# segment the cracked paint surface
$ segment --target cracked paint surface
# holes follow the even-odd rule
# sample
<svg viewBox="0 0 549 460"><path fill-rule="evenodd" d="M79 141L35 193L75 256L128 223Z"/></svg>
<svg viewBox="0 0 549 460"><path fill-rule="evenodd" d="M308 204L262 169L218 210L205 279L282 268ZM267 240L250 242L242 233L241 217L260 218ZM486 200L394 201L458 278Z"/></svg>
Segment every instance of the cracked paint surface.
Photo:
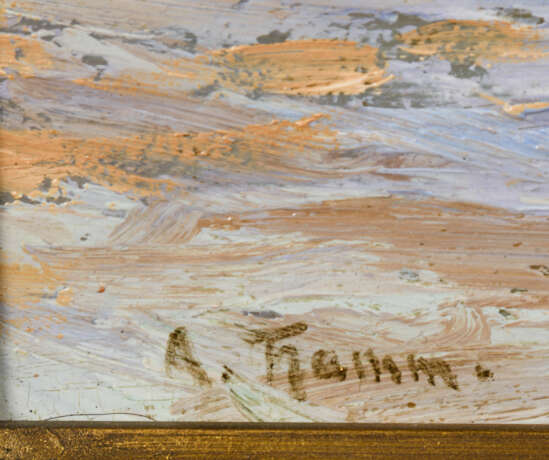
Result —
<svg viewBox="0 0 549 460"><path fill-rule="evenodd" d="M70 418L83 420L539 423L549 422L548 358L549 292L549 6L538 0L518 9L509 1L398 0L285 3L270 1L96 1L91 9L77 1L21 0L4 5L0 11L0 210L1 214L0 419Z"/></svg>

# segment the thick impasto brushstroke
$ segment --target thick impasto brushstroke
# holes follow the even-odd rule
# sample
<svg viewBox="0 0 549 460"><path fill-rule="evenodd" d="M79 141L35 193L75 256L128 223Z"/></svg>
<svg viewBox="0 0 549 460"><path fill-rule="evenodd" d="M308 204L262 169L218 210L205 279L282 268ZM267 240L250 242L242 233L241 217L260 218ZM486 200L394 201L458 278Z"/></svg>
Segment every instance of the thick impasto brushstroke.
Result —
<svg viewBox="0 0 549 460"><path fill-rule="evenodd" d="M300 95L359 94L370 88L377 87L392 79L392 75L384 75L384 69L379 64L377 55L378 49L367 45L361 46L354 42L330 40L299 40L273 44L260 44L248 46L236 46L226 50L213 52L215 62L224 67L228 67L230 71L220 72L219 77L221 84L225 86L224 80L229 80L229 87L242 90L259 90L269 92Z"/></svg>
<svg viewBox="0 0 549 460"><path fill-rule="evenodd" d="M427 0L341 1L311 0L289 4L272 1L95 1L93 9L74 0L17 0L0 7L0 207L1 219L0 418L41 419L71 415L81 419L223 421L542 423L548 422L549 226L549 40L549 6L538 0L521 9L508 0Z"/></svg>

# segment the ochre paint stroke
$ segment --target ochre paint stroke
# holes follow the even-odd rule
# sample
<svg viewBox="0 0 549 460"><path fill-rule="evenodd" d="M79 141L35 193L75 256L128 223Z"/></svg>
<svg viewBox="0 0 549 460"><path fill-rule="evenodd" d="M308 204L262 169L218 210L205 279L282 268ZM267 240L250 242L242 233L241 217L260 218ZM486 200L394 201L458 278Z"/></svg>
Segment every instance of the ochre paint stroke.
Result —
<svg viewBox="0 0 549 460"><path fill-rule="evenodd" d="M503 111L507 114L516 117L521 117L528 113L544 111L549 109L549 102L537 102L525 103L511 104L499 98L482 93L480 93L479 96L497 105L501 106Z"/></svg>
<svg viewBox="0 0 549 460"><path fill-rule="evenodd" d="M175 94L198 90L202 87L226 88L236 92L259 90L274 93L297 95L358 94L386 83L395 77L385 73L385 65L379 62L377 48L366 45L360 47L354 42L338 40L300 40L273 44L236 46L229 49L215 50L195 59L179 58L154 62L161 69L162 73L139 72L105 75L98 81L88 76L74 79L73 83L120 94L146 93L155 95ZM147 60L156 61L156 57L148 53ZM195 89L185 89L190 86Z"/></svg>
<svg viewBox="0 0 549 460"><path fill-rule="evenodd" d="M157 83L150 82L155 76L151 74L140 72L142 78L135 78L135 75L129 75L123 74L116 77L106 76L97 81L93 78L85 77L72 80L73 83L95 89L122 95L129 95L146 94L158 96L164 95L170 92L169 90L162 90Z"/></svg>
<svg viewBox="0 0 549 460"><path fill-rule="evenodd" d="M409 268L434 270L448 281L474 289L475 296L486 298L484 290L489 291L490 299L485 305L517 306L542 306L549 298L547 280L533 264L538 259L532 256L538 249L547 245L547 224L544 219L528 218L502 209L481 205L430 200L417 201L393 198L359 198L324 202L293 209L272 209L267 216L252 213L232 214L230 223L224 214L205 216L196 223L198 227L222 228L227 230L251 227L259 229L262 233L291 234L298 232L316 242L335 240L354 241L368 251L382 256L381 262L373 263L383 271L399 270L404 266ZM529 290L529 298L518 297L509 290L516 285ZM369 243L372 239L383 244L372 247ZM471 234L475 234L475 241L471 240Z"/></svg>
<svg viewBox="0 0 549 460"><path fill-rule="evenodd" d="M4 179L2 189L9 192L28 193L36 189L45 177L55 180L74 175L87 177L118 192L130 192L161 195L161 189L172 189L176 185L168 179L159 179L169 165L169 175L193 175L199 163L207 163L209 167L230 168L235 166L241 169L247 164L256 171L285 170L284 159L298 157L306 152L326 152L337 147L334 133L324 125L315 123L326 115L318 114L295 122L275 120L265 125L248 125L244 130L221 130L198 133L180 133L146 134L127 137L83 139L64 136L55 131L1 131L2 143L0 147L0 170Z"/></svg>
<svg viewBox="0 0 549 460"><path fill-rule="evenodd" d="M38 40L30 39L8 34L2 34L0 37L0 76L14 78L10 70L18 72L21 77L31 77L35 75L37 71L51 69L53 65L52 57L46 52Z"/></svg>
<svg viewBox="0 0 549 460"><path fill-rule="evenodd" d="M271 44L250 45L236 46L226 50L219 50L211 52L214 62L220 66L227 67L227 71L221 71L219 82L222 86L227 86L233 89L259 89L269 92L295 95L358 94L370 88L381 85L394 77L385 75L385 66L380 63L377 55L378 49L367 45L359 47L356 42L337 40L326 40L302 40Z"/></svg>
<svg viewBox="0 0 549 460"><path fill-rule="evenodd" d="M88 76L73 79L73 83L95 89L126 95L148 94L157 96L168 95L174 97L197 90L202 86L212 85L218 76L215 68L203 65L195 60L181 58L163 62L164 63L154 62L163 72L155 72L139 71L125 72L115 75L105 75L99 80ZM148 56L153 62L153 55ZM179 84L183 84L184 88L180 88ZM192 89L187 86L191 85Z"/></svg>
<svg viewBox="0 0 549 460"><path fill-rule="evenodd" d="M498 21L450 20L446 20L429 24L404 34L400 38L407 46L403 50L414 55L425 56L437 55L449 61L462 63L472 61L478 64L482 61L498 62L505 61L529 61L541 58L548 54L538 42L542 39L539 32L529 26L515 27L506 22Z"/></svg>
<svg viewBox="0 0 549 460"><path fill-rule="evenodd" d="M148 53L146 58L157 65L162 72L131 71L114 75L107 72L99 79L89 75L89 70L83 67L72 80L76 84L119 94L149 94L153 95L182 94L214 85L236 91L264 90L268 92L297 95L358 94L386 83L395 77L385 73L385 65L378 60L378 48L366 45L360 47L354 42L338 40L301 40L264 45L246 45L210 52L193 60L184 58L158 60L154 54ZM24 77L36 76L38 71L53 68L59 69L62 63L54 62L55 58L45 51L39 41L11 35L5 35L0 38L3 49L7 50L0 58L1 68L15 70ZM10 75L6 70L2 70L2 75Z"/></svg>
<svg viewBox="0 0 549 460"><path fill-rule="evenodd" d="M234 275L251 281L259 268L254 260L267 261L269 277L281 275L289 269L287 264L276 260L282 252L285 258L302 257L305 249L321 248L325 242L335 240L353 242L353 255L368 253L378 258L356 268L364 281L373 272L383 280L383 291L401 294L419 287L423 289L447 290L449 298L437 307L442 317L442 331L428 340L432 346L456 347L488 344L491 325L487 325L480 313L484 307L504 308L508 311L545 308L549 298L547 278L536 254L546 243L547 224L545 218L521 216L502 209L434 200L421 201L392 198L358 198L345 200L336 200L294 208L244 212L227 221L226 214L212 215L193 222L197 228L222 228L227 232L245 227L258 229L261 236L301 233L301 241L288 247L286 239L275 243L271 238L260 238L263 244L251 247L237 241L225 244L220 251L208 245L178 244L189 242L172 233L177 222L153 230L146 215L141 222L143 230L155 233L151 241L131 237L124 240L122 246L57 248L33 247L33 256L68 285L76 288L75 296L89 285L89 273L100 272L109 289L128 296L127 301L131 305L133 295L155 298L145 289L136 291L127 280L142 279L150 286L163 286L163 295L191 298L200 305L208 305L220 296L229 300L234 295L223 284L230 266L238 267ZM166 274L173 269L191 271L197 284L183 282L176 287ZM418 272L429 271L437 277L408 281L400 279L396 273L404 267ZM364 287L352 277L344 287L350 295L364 292ZM332 330L324 330L318 339L328 343L336 343L337 327ZM396 339L393 331L389 327L375 339L388 343ZM317 320L326 313L326 324L332 324L337 310L323 312L319 309L314 313ZM420 327L423 320L412 315L398 320L405 324L415 324ZM313 262L315 251L309 251L312 259L302 259L296 267ZM510 289L515 286L527 289L527 293L518 295ZM247 285L257 293L261 286ZM165 231L166 240L162 240L159 231ZM469 308L462 309L459 302L465 302ZM346 283L346 275L341 274L341 282ZM294 290L290 296L299 296ZM294 317L294 321L307 319Z"/></svg>
<svg viewBox="0 0 549 460"><path fill-rule="evenodd" d="M0 272L2 276L2 284L1 288L0 301L7 305L23 308L27 305L34 304L40 301L46 289L52 290L62 283L62 278L52 272L46 263L38 267L26 264L6 263L2 262L0 265Z"/></svg>

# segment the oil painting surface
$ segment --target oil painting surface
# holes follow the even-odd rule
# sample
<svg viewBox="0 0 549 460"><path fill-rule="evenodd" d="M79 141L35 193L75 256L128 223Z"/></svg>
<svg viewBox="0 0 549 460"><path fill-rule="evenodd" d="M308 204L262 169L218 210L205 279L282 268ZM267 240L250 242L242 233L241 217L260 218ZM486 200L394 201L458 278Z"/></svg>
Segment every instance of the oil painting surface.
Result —
<svg viewBox="0 0 549 460"><path fill-rule="evenodd" d="M281 2L270 0L93 1L17 0L0 5L0 208L1 224L0 419L359 422L549 423L549 6L546 1L474 0L361 0Z"/></svg>

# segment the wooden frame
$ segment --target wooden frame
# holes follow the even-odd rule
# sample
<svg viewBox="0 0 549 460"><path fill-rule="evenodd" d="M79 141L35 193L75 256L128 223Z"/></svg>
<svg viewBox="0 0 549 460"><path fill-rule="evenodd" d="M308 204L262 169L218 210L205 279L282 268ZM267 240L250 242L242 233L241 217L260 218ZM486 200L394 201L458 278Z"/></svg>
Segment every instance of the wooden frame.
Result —
<svg viewBox="0 0 549 460"><path fill-rule="evenodd" d="M11 459L27 458L40 459L61 459L78 457L82 459L115 458L119 459L154 458L214 458L218 459L253 458L453 458L546 458L549 447L549 427L545 425L452 425L308 424L233 424L204 423L188 424L166 423L83 423L61 422L40 423L24 422L3 422L0 426L0 458Z"/></svg>

